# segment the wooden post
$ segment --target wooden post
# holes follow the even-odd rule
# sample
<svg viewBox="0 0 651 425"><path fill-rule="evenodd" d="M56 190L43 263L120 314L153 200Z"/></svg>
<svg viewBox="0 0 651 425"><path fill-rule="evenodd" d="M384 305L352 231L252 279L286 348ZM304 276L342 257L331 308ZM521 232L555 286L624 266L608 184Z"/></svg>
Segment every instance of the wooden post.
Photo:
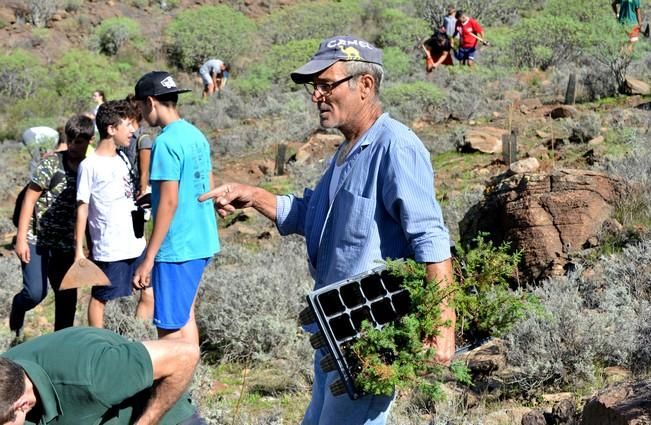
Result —
<svg viewBox="0 0 651 425"><path fill-rule="evenodd" d="M285 155L286 157L287 145L285 144L278 144L277 151L275 163L275 175L279 176L284 175Z"/></svg>
<svg viewBox="0 0 651 425"><path fill-rule="evenodd" d="M517 129L512 129L510 134L506 134L502 136L503 158L503 162L508 166L513 162L517 161L517 137L518 133Z"/></svg>
<svg viewBox="0 0 651 425"><path fill-rule="evenodd" d="M567 86L566 90L565 99L564 103L567 105L571 105L575 104L576 96L576 73L571 73L569 77Z"/></svg>

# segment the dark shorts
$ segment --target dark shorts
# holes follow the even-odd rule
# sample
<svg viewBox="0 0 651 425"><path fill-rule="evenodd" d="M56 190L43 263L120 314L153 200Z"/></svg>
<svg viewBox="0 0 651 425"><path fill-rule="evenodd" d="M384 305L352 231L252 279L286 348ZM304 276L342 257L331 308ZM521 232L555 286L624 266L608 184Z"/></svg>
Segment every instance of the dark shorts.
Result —
<svg viewBox="0 0 651 425"><path fill-rule="evenodd" d="M106 274L110 281L110 286L93 286L91 293L93 298L104 302L122 297L131 296L133 288L132 284L134 272L144 258L144 249L142 254L136 258L111 262L105 262L97 261L96 265Z"/></svg>
<svg viewBox="0 0 651 425"><path fill-rule="evenodd" d="M455 57L456 55L456 59L460 61L469 60L475 61L477 55L477 51L476 48L464 48L460 47L457 51Z"/></svg>
<svg viewBox="0 0 651 425"><path fill-rule="evenodd" d="M154 291L154 316L153 321L155 326L162 329L171 330L181 329L189 320L191 310L203 272L210 259L205 258L181 262L155 262L152 272L152 284Z"/></svg>

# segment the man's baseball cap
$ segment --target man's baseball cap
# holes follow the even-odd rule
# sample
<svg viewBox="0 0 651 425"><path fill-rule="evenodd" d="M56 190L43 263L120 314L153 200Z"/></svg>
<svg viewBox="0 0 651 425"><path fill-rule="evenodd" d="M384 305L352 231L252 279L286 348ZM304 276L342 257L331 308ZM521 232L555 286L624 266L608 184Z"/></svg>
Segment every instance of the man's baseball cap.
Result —
<svg viewBox="0 0 651 425"><path fill-rule="evenodd" d="M141 77L136 84L135 89L135 100L144 100L150 96L155 97L168 94L190 92L190 89L182 89L178 88L172 76L168 72L162 71L152 71Z"/></svg>
<svg viewBox="0 0 651 425"><path fill-rule="evenodd" d="M362 39L352 36L334 36L321 42L318 50L310 60L310 61L290 74L291 78L295 83L300 84L311 81L312 77L326 69L338 61L357 61L373 63L383 66L382 59L382 51L370 43Z"/></svg>

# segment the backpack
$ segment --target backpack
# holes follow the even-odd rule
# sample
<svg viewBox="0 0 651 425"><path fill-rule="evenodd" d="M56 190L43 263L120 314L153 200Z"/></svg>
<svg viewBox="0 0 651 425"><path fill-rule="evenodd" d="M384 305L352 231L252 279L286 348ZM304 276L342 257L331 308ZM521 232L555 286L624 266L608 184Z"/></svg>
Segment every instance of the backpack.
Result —
<svg viewBox="0 0 651 425"><path fill-rule="evenodd" d="M25 195L30 183L27 183L20 192L17 197L15 203L12 216L12 222L16 228L18 226L19 220L22 207L24 201ZM58 169L51 179L48 187L48 191L54 189L58 184L64 180L66 176L65 172ZM57 153L59 161L60 168L64 167L62 156L64 155ZM35 213L34 211L31 218L35 221Z"/></svg>

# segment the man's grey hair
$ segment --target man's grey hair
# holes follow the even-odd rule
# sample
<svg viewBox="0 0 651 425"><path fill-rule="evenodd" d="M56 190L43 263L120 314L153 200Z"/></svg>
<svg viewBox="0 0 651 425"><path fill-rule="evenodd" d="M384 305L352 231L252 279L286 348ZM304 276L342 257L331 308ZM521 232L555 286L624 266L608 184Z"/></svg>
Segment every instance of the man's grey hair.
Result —
<svg viewBox="0 0 651 425"><path fill-rule="evenodd" d="M379 95L381 84L383 79L384 73L383 66L373 63L358 61L345 61L345 66L347 71L349 75L356 75L368 74L372 76L375 82L375 93ZM357 81L351 80L350 84L354 87Z"/></svg>

